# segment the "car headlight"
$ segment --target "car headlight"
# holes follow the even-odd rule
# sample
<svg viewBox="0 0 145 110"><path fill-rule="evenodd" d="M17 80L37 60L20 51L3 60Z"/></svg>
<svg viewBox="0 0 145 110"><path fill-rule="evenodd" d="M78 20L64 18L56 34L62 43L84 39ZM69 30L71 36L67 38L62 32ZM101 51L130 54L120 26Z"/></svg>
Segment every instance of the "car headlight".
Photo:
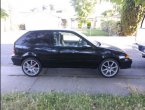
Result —
<svg viewBox="0 0 145 110"><path fill-rule="evenodd" d="M129 58L129 55L127 54L123 55L121 55L120 54L119 59L121 59Z"/></svg>

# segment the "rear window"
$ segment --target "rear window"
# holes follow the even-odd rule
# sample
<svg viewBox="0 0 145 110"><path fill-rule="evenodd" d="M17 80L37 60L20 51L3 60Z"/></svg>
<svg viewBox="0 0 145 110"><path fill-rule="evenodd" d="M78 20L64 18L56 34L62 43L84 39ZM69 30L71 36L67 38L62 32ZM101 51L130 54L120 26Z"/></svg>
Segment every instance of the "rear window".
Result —
<svg viewBox="0 0 145 110"><path fill-rule="evenodd" d="M25 37L26 36L30 34L32 32L28 32L23 35L17 40L16 41L15 43L18 45L23 44Z"/></svg>
<svg viewBox="0 0 145 110"><path fill-rule="evenodd" d="M51 45L51 35L52 37L51 32L29 32L25 34L21 37L21 38L16 41L16 44L25 45L44 45L48 46Z"/></svg>

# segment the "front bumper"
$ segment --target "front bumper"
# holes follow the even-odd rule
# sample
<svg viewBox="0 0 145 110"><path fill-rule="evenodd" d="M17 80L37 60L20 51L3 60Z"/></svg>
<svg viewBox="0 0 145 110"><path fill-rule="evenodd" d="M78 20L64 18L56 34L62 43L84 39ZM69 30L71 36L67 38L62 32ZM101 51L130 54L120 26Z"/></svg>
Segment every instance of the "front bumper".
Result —
<svg viewBox="0 0 145 110"><path fill-rule="evenodd" d="M123 59L122 58L119 62L120 66L120 69L124 69L131 68L132 60L133 59L127 58Z"/></svg>
<svg viewBox="0 0 145 110"><path fill-rule="evenodd" d="M22 58L19 56L13 55L12 54L11 59L14 65L16 65L20 66L22 62Z"/></svg>

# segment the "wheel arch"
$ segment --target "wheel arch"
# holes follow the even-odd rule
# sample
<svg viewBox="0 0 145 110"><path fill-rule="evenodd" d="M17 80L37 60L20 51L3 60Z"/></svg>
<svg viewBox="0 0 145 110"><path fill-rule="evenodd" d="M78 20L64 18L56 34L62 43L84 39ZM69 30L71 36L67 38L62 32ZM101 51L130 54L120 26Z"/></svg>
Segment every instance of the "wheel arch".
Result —
<svg viewBox="0 0 145 110"><path fill-rule="evenodd" d="M42 63L38 56L36 56L38 55L32 52L28 52L22 55L21 65L23 61L28 58L34 58L38 60L41 64L42 66Z"/></svg>
<svg viewBox="0 0 145 110"><path fill-rule="evenodd" d="M120 63L118 58L111 56L104 56L103 55L102 60L101 59L99 63L100 65L102 61L103 63L103 61L108 59L112 59L116 61L117 61L117 62L120 67Z"/></svg>

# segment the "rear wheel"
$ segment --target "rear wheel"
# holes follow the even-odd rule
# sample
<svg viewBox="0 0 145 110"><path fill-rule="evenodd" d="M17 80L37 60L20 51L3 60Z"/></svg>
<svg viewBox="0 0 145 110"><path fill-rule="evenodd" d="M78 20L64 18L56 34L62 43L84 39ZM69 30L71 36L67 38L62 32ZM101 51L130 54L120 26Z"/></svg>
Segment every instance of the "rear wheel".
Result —
<svg viewBox="0 0 145 110"><path fill-rule="evenodd" d="M41 68L41 63L35 58L26 58L22 63L22 69L24 73L28 76L29 76L33 77L38 75L41 71L42 67Z"/></svg>
<svg viewBox="0 0 145 110"><path fill-rule="evenodd" d="M100 65L99 68L99 70L102 76L103 75L105 77L109 78L113 77L118 74L119 70L119 66L117 61L113 59L105 59L107 60L103 60Z"/></svg>

